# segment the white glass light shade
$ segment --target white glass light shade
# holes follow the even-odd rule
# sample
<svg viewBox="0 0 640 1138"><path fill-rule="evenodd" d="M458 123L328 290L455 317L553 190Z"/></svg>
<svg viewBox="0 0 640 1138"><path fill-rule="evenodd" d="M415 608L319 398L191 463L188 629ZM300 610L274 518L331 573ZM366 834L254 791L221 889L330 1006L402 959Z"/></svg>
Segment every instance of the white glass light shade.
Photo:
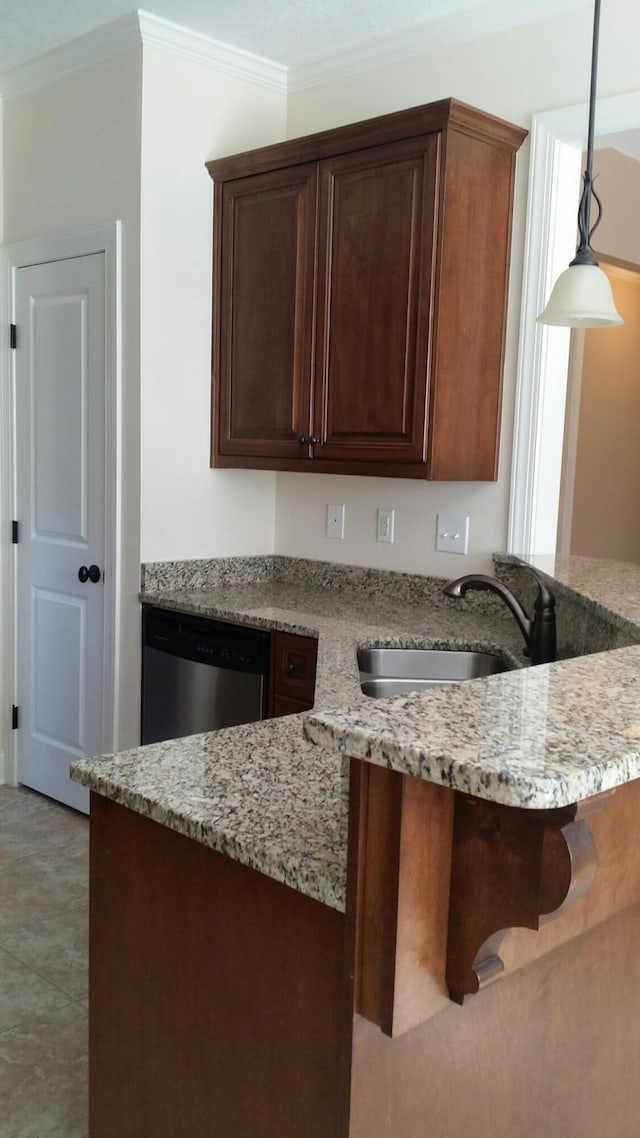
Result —
<svg viewBox="0 0 640 1138"><path fill-rule="evenodd" d="M549 325L573 327L602 327L622 324L623 320L616 309L609 280L605 273L596 265L570 265L560 276L556 282L544 311L537 318L538 322Z"/></svg>

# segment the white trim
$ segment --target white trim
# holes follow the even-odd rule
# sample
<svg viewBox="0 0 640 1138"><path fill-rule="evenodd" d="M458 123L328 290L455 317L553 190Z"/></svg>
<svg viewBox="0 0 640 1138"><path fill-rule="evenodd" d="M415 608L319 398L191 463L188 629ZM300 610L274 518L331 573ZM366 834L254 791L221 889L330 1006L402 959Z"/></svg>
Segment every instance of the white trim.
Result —
<svg viewBox="0 0 640 1138"><path fill-rule="evenodd" d="M567 329L542 326L536 322L557 273L568 264L575 251L575 217L580 175L581 149L560 145L554 134L537 118L532 124L528 214L525 238L522 304L518 363L508 551L522 555L538 547L541 539L538 529L540 517L548 518L549 513L540 484L542 477L541 465L546 421L553 411L562 424L570 334Z"/></svg>
<svg viewBox="0 0 640 1138"><path fill-rule="evenodd" d="M258 55L232 47L208 36L190 30L140 9L138 13L141 41L143 45L166 51L189 60L248 80L257 84L287 94L287 67Z"/></svg>
<svg viewBox="0 0 640 1138"><path fill-rule="evenodd" d="M535 323L555 279L574 254L581 153L585 145L589 106L585 103L534 116L532 123L528 210L525 241L523 291L521 315L508 540L508 552L515 554L548 554L555 551L562 458L563 421L570 334L568 329L544 327ZM596 115L598 134L613 134L640 127L640 91L598 101Z"/></svg>
<svg viewBox="0 0 640 1138"><path fill-rule="evenodd" d="M4 287L4 273L0 284L0 298L4 290L2 325L0 329L0 531L3 535L0 576L0 750L1 757L0 772L0 783L6 781L13 785L13 742L10 715L11 706L14 701L13 664L14 657L12 640L13 616L15 609L13 601L13 548L7 537L12 515L12 433L13 415L10 376L11 372L9 352L9 326L11 322L11 310L9 306L10 289Z"/></svg>
<svg viewBox="0 0 640 1138"><path fill-rule="evenodd" d="M121 223L117 221L102 228L81 233L33 239L5 246L2 251L3 273L5 283L3 351L4 366L0 394L0 438L2 445L2 496L0 502L0 522L3 533L7 533L11 518L16 516L15 449L14 363L9 346L8 330L15 313L15 275L18 268L102 252L105 259L105 461L106 467L105 508L105 607L103 751L114 751L117 737L120 609L122 601L121 579L123 550L121 523L122 484L121 459L122 410L121 321ZM16 702L16 637L16 548L3 541L2 586L2 618L7 634L2 637L2 707L7 710ZM17 785L17 765L14 738L7 713L1 717L4 727L5 779L12 785Z"/></svg>
<svg viewBox="0 0 640 1138"><path fill-rule="evenodd" d="M621 144L615 147L621 154L634 160L635 161L640 161L640 146L633 146L629 144Z"/></svg>
<svg viewBox="0 0 640 1138"><path fill-rule="evenodd" d="M517 4L507 5L501 0L486 0L473 6L431 19L403 32L375 38L357 47L340 52L334 50L315 60L289 67L288 92L294 92L325 83L350 77L373 68L402 62L414 56L427 54L532 23L537 17ZM583 6L583 0L563 0L554 5L554 14L570 11Z"/></svg>
<svg viewBox="0 0 640 1138"><path fill-rule="evenodd" d="M18 97L141 46L150 46L245 79L259 85L287 93L287 68L280 64L242 50L231 47L216 40L141 10L85 34L46 52L0 76L0 97L5 101Z"/></svg>
<svg viewBox="0 0 640 1138"><path fill-rule="evenodd" d="M577 454L585 338L583 329L576 329L572 335L568 365L567 388L560 496L559 500L556 551L559 556L566 556L570 554Z"/></svg>
<svg viewBox="0 0 640 1138"><path fill-rule="evenodd" d="M23 95L140 46L141 40L137 14L133 13L127 16L60 45L0 75L0 96L6 101Z"/></svg>
<svg viewBox="0 0 640 1138"><path fill-rule="evenodd" d="M503 0L485 0L464 12L464 18L457 12L441 16L401 33L377 37L357 47L343 51L332 49L319 57L300 64L287 66L265 57L232 46L207 35L192 30L141 9L60 45L0 75L0 99L8 100L25 94L142 45L153 47L236 76L264 87L286 94L349 77L377 67L397 63L421 55L531 23L532 15L513 5L507 14ZM584 0L556 0L555 14L580 8Z"/></svg>

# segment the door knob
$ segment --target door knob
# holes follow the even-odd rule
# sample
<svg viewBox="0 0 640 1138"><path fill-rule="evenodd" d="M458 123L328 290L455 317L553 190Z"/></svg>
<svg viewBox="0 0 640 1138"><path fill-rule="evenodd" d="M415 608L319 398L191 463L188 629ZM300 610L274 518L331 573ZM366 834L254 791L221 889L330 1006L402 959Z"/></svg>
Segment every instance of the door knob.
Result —
<svg viewBox="0 0 640 1138"><path fill-rule="evenodd" d="M100 569L97 565L93 564L87 568L84 564L78 569L78 578L81 583L84 583L88 580L95 584L101 579L101 573Z"/></svg>

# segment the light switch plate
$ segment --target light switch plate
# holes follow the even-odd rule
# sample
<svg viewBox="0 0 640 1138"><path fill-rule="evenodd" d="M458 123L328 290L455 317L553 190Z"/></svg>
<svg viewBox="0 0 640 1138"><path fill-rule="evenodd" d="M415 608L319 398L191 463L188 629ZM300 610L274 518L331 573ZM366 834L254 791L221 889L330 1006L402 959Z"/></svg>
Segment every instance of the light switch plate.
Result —
<svg viewBox="0 0 640 1138"><path fill-rule="evenodd" d="M328 504L327 511L326 536L330 538L344 539L345 508L345 504Z"/></svg>
<svg viewBox="0 0 640 1138"><path fill-rule="evenodd" d="M468 550L469 528L469 515L438 514L437 518L436 541L436 550L451 553L466 554Z"/></svg>

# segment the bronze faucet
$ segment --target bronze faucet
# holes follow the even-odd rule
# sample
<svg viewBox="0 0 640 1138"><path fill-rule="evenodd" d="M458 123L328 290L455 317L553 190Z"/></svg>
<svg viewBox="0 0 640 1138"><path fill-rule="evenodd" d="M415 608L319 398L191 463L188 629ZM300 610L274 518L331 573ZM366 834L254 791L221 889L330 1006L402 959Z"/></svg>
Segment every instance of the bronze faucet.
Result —
<svg viewBox="0 0 640 1138"><path fill-rule="evenodd" d="M446 595L456 598L464 597L468 589L488 590L500 596L512 613L525 639L524 654L530 657L532 664L538 664L552 662L556 660L556 641L555 598L543 579L529 566L521 565L535 576L538 586L538 593L534 605L534 615L532 621L527 617L519 601L504 584L495 578L482 574L468 574L448 583L443 590Z"/></svg>

